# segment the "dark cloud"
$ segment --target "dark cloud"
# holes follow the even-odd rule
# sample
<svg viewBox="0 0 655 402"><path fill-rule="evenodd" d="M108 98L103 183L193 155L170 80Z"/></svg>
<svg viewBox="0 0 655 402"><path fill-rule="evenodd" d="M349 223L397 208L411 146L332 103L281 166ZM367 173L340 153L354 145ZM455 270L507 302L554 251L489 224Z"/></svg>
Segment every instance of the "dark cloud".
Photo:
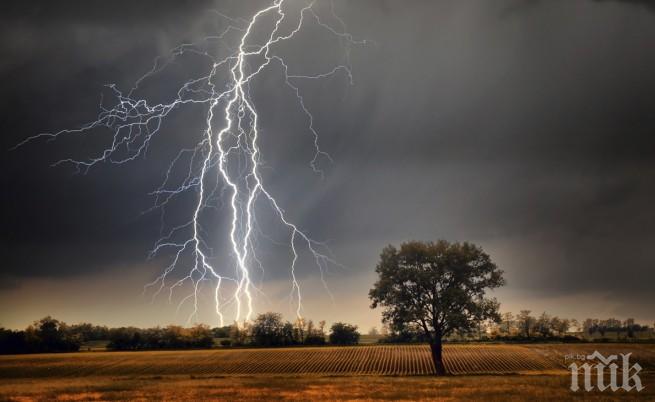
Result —
<svg viewBox="0 0 655 402"><path fill-rule="evenodd" d="M609 3L610 2L617 2L629 5L636 5L641 6L649 10L654 11L655 11L655 5L652 1L648 0L593 0L601 3L605 2Z"/></svg>
<svg viewBox="0 0 655 402"><path fill-rule="evenodd" d="M502 263L512 288L555 297L595 291L611 294L622 308L655 302L648 288L655 278L655 258L649 251L655 236L655 158L655 116L651 99L655 91L654 16L649 2L622 1L548 2L499 2L336 2L336 7L355 36L373 39L377 44L351 50L355 85L349 88L340 77L304 86L307 104L315 112L323 147L334 157L334 165L324 164L327 175L322 182L309 169L311 141L290 94L281 89L273 71L262 80L253 94L260 108L264 131L262 142L268 183L294 220L318 239L329 239L336 254L356 273L371 270L380 247L405 240L442 238L479 241ZM2 81L0 129L3 149L36 132L77 126L95 114L103 83L114 82L127 86L151 67L151 60L176 44L211 33L217 23L205 10L215 8L235 16L246 15L253 9L233 2L208 4L172 3L112 3L38 3L1 6ZM66 168L49 168L49 163L69 151L85 156L101 143L102 135L87 140L76 138L59 143L35 144L2 157L3 272L10 278L78 275L144 259L159 230L158 214L140 215L152 202L146 193L156 187L174 148L199 132L202 110L189 110L171 117L150 157L125 167L101 166L85 175L74 175ZM309 31L307 37L285 50L301 71L312 72L333 60L336 53ZM198 60L187 60L151 87L154 94L165 93L194 69L203 68ZM262 245L267 262L274 267L267 279L285 278L285 252L271 245ZM175 219L185 212L184 201L168 215ZM220 211L213 220L219 229L223 223ZM309 278L316 273L308 267L301 274ZM371 284L360 283L363 294Z"/></svg>
<svg viewBox="0 0 655 402"><path fill-rule="evenodd" d="M506 17L510 16L543 6L546 3L554 3L542 0L514 0L509 2L502 10L501 15ZM640 6L652 11L655 11L655 3L650 0L591 0L595 2L608 4L617 3L624 5L633 5Z"/></svg>

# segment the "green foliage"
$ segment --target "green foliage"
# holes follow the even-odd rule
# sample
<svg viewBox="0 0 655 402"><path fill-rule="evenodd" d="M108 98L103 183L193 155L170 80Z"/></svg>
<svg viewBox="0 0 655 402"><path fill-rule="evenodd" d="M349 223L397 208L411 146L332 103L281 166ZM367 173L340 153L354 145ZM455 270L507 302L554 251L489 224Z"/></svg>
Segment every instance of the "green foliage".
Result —
<svg viewBox="0 0 655 402"><path fill-rule="evenodd" d="M504 284L502 273L481 248L470 243L451 243L442 240L437 242L410 242L402 244L400 250L392 246L384 248L380 261L376 268L379 278L369 293L373 308L383 307L383 321L390 324L392 329L399 332L411 325L421 328L431 342L436 342L456 331L460 333L475 330L480 322L487 320L500 321L498 310L499 304L496 299L484 297L487 289L494 289Z"/></svg>
<svg viewBox="0 0 655 402"><path fill-rule="evenodd" d="M359 341L360 335L356 328L358 326L340 322L336 322L331 327L331 331L329 337L329 343L337 345L350 345L357 344Z"/></svg>

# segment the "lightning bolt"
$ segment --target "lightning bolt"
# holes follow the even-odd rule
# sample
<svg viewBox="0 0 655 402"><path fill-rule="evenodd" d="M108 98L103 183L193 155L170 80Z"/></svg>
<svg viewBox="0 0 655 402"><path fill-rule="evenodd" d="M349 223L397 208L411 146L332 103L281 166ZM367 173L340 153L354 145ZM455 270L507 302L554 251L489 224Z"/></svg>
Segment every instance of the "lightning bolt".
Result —
<svg viewBox="0 0 655 402"><path fill-rule="evenodd" d="M116 103L106 108L102 98L97 119L78 128L31 136L15 147L40 138L52 140L64 135L92 133L95 129L110 129L112 141L95 156L82 160L67 157L56 162L52 166L70 164L83 174L99 163L123 164L145 156L154 138L158 136L163 122L174 109L190 105L206 105L207 113L201 138L193 147L181 149L167 168L163 182L152 194L155 199L153 207L146 212L157 209L161 211L161 225L160 236L150 253L150 258L167 251L170 261L155 280L145 285L144 292L151 291L153 300L164 291L168 291L168 298L171 303L176 289L189 286L192 291L178 302L178 310L187 303L193 304L188 322L198 319L199 302L203 286L207 281L213 285L213 304L220 326L224 325L226 311L233 311L235 322L252 319L254 297L264 292L253 282L253 266L264 271L264 265L257 255L257 236L268 238L257 224L257 204L262 199L286 230L291 259L289 268L291 287L289 298L299 319L302 314L302 293L297 271L300 253L306 251L312 256L324 287L332 297L324 277L330 266L344 267L336 261L325 243L315 241L288 218L287 214L265 184L261 174L262 161L259 140L261 133L258 114L249 90L255 77L276 66L282 73L281 81L295 96L299 109L307 119L307 129L313 139L314 153L309 163L311 169L323 178L320 160L332 161L331 156L320 148L318 132L314 125L314 117L305 103L299 84L304 80L316 80L342 74L351 85L353 81L349 59L350 46L366 44L366 40L355 40L330 4L331 19L340 25L336 29L319 16L314 3L306 3L294 16L285 0L276 0L247 19L235 19L217 12L217 17L226 22L227 28L217 35L206 37L199 43L185 43L171 50L169 55L155 59L151 69L138 80L126 95L113 84L108 87ZM297 36L307 24L313 24L338 39L345 50L345 61L317 74L291 74L289 66L275 49ZM185 81L169 103L151 103L134 95L143 83L165 69L178 58L187 54L193 54L209 60L209 70L205 75ZM202 225L204 213L211 208L216 208L223 198L231 216L228 233L233 261L220 268ZM189 192L195 193L195 202L189 221L166 229L165 210L172 201ZM228 51L222 59L202 47L224 44ZM257 44L253 37L256 30L265 32L265 43ZM171 278L174 271L187 272L180 278ZM229 46L230 38L235 35L236 46ZM181 172L183 176L181 183L175 179ZM265 20L272 21L267 27Z"/></svg>

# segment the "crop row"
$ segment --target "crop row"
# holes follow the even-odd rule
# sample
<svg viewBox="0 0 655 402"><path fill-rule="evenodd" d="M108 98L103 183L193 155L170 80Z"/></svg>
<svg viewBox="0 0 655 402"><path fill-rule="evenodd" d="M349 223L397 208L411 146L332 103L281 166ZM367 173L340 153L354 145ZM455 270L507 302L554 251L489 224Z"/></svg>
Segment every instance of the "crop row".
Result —
<svg viewBox="0 0 655 402"><path fill-rule="evenodd" d="M297 374L340 375L424 375L433 373L434 369L428 345L374 345L372 346L221 350L189 351L127 352L58 354L26 356L12 356L0 358L0 378L64 376L116 375L173 375L177 374L202 375ZM512 345L446 345L444 349L444 362L448 371L453 374L511 373L515 372L556 369L557 364L543 355L525 347Z"/></svg>

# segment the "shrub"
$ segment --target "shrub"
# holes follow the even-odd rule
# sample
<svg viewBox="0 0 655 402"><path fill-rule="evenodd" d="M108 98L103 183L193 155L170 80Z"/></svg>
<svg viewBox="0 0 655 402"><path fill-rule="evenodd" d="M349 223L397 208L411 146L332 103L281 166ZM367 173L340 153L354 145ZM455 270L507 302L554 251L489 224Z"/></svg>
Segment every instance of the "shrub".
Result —
<svg viewBox="0 0 655 402"><path fill-rule="evenodd" d="M329 338L330 343L337 345L348 345L357 344L359 341L360 335L357 330L357 326L345 323L338 322L333 324L331 328L331 332Z"/></svg>
<svg viewBox="0 0 655 402"><path fill-rule="evenodd" d="M317 334L311 334L307 336L306 337L304 341L305 346L306 345L322 345L326 344L325 335L321 333L320 334L316 333Z"/></svg>

